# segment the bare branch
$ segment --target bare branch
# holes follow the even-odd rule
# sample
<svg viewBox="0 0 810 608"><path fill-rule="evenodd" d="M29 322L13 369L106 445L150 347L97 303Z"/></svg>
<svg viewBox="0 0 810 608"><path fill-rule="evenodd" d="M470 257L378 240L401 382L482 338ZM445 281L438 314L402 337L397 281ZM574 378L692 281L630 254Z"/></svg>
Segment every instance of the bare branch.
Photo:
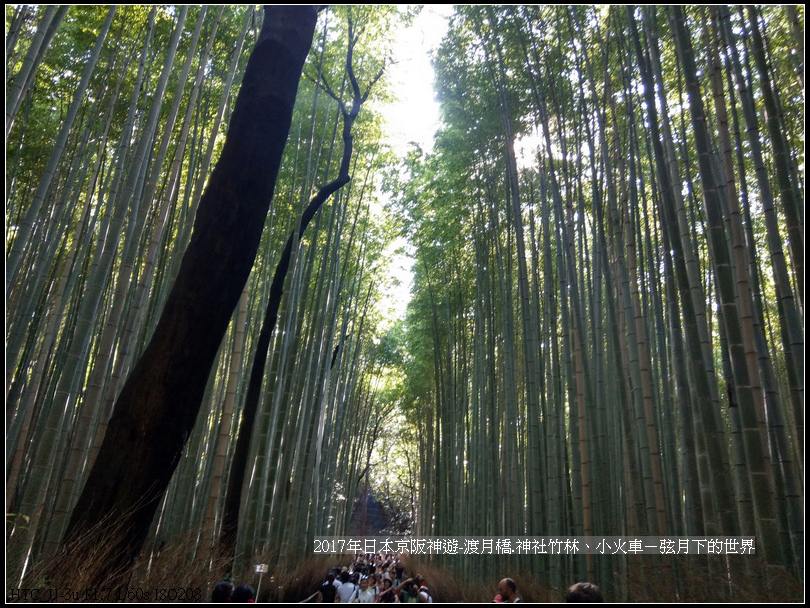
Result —
<svg viewBox="0 0 810 608"><path fill-rule="evenodd" d="M347 111L343 102L337 94L332 89L328 83L324 74L321 74L321 78L320 81L304 71L303 76L308 80L317 86L339 104L342 113L346 115Z"/></svg>
<svg viewBox="0 0 810 608"><path fill-rule="evenodd" d="M351 15L351 11L349 11L348 20L348 43L346 61L346 69L349 76L353 92L353 95L355 102L352 106L357 106L357 100L361 98L360 89L353 67L353 51L359 37L359 35L355 33L353 21Z"/></svg>
<svg viewBox="0 0 810 608"><path fill-rule="evenodd" d="M363 95L361 99L361 103L366 101L371 91L372 87L376 84L383 74L385 70L385 64L378 72L374 78L369 84L364 95Z"/></svg>

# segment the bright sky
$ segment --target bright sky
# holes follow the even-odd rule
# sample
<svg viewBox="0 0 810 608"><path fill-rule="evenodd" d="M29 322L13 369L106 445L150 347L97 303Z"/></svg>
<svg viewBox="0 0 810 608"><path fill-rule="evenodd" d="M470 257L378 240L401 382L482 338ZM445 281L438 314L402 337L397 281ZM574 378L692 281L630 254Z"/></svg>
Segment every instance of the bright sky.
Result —
<svg viewBox="0 0 810 608"><path fill-rule="evenodd" d="M390 78L399 100L386 111L389 121L389 142L402 155L407 149L407 144L412 141L418 143L425 151L432 151L433 136L439 125L439 107L434 98L431 56L440 44L447 28L447 19L452 13L452 5L434 5L424 7L414 21L413 26L399 33L395 46L395 64L388 68Z"/></svg>
<svg viewBox="0 0 810 608"><path fill-rule="evenodd" d="M434 133L439 127L439 104L435 101L433 89L433 70L431 64L432 52L438 48L447 28L447 19L453 12L452 5L435 5L424 7L410 28L404 29L398 34L395 46L395 63L387 69L398 101L383 110L388 122L388 142L399 156L404 156L411 142L415 142L426 152L432 151ZM412 257L396 252L392 257L390 272L393 279L400 284L394 286L381 304L381 311L389 311L391 320L403 317L409 300L412 283ZM397 239L388 250L388 255L400 248L408 252L408 244L402 239Z"/></svg>

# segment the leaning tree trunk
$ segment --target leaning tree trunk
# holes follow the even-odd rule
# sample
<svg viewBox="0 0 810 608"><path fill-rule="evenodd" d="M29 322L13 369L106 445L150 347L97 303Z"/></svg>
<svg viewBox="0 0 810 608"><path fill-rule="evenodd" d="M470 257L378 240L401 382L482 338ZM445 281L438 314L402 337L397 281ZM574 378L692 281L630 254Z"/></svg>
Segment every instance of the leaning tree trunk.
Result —
<svg viewBox="0 0 810 608"><path fill-rule="evenodd" d="M118 533L105 540L110 554L107 562L94 562L95 581L102 582L106 575L128 565L138 553L148 533L151 521L176 467L199 410L209 372L256 255L263 226L272 197L290 125L302 67L311 46L318 9L314 7L270 7L259 38L248 63L223 150L199 206L192 238L152 339L121 391L101 449L72 516L63 546L68 549L78 539L114 521ZM80 561L88 556L75 554L74 566L92 568Z"/></svg>
<svg viewBox="0 0 810 608"><path fill-rule="evenodd" d="M276 268L270 290L268 302L252 368L236 446L231 468L220 537L221 548L228 556L233 556L241 502L241 492L247 466L249 447L259 402L263 375L271 337L275 328L284 288L284 283L290 264L293 248L324 203L336 192L351 180L350 167L353 149L352 128L362 105L367 99L372 86L382 76L382 70L378 73L364 93L361 92L353 70L353 50L359 36L354 34L353 27L350 19L346 69L351 82L353 95L352 103L348 107L325 85L325 91L339 103L343 119L343 154L337 178L324 185L310 201L302 216L298 227L289 237Z"/></svg>

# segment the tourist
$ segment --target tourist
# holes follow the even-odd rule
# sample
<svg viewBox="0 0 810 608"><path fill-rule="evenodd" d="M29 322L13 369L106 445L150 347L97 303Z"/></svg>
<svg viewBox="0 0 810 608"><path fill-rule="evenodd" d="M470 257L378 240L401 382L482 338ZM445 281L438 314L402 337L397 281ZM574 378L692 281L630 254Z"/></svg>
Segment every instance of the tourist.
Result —
<svg viewBox="0 0 810 608"><path fill-rule="evenodd" d="M251 586L242 584L236 587L232 592L230 600L233 603L255 603L255 591Z"/></svg>
<svg viewBox="0 0 810 608"><path fill-rule="evenodd" d="M317 602L322 603L334 603L337 595L338 588L334 586L335 576L331 571L327 576L327 580L321 586L318 593Z"/></svg>
<svg viewBox="0 0 810 608"><path fill-rule="evenodd" d="M515 581L510 578L503 578L499 584L499 593L494 597L494 602L501 603L516 603L521 601L516 590L517 589Z"/></svg>
<svg viewBox="0 0 810 608"><path fill-rule="evenodd" d="M565 601L571 603L598 602L604 602L599 587L589 582L581 582L573 585L568 589L566 596Z"/></svg>
<svg viewBox="0 0 810 608"><path fill-rule="evenodd" d="M211 601L215 603L229 602L233 591L233 585L227 581L220 581L214 588L211 595Z"/></svg>

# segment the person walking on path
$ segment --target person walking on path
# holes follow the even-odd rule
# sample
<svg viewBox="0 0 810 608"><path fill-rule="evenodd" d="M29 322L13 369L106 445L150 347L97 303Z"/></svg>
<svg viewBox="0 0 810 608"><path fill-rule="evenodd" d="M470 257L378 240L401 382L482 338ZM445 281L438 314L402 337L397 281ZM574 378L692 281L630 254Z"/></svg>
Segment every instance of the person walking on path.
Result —
<svg viewBox="0 0 810 608"><path fill-rule="evenodd" d="M499 592L495 597L493 601L497 603L516 603L521 601L520 597L517 594L517 587L515 581L510 578L503 578L499 584Z"/></svg>

